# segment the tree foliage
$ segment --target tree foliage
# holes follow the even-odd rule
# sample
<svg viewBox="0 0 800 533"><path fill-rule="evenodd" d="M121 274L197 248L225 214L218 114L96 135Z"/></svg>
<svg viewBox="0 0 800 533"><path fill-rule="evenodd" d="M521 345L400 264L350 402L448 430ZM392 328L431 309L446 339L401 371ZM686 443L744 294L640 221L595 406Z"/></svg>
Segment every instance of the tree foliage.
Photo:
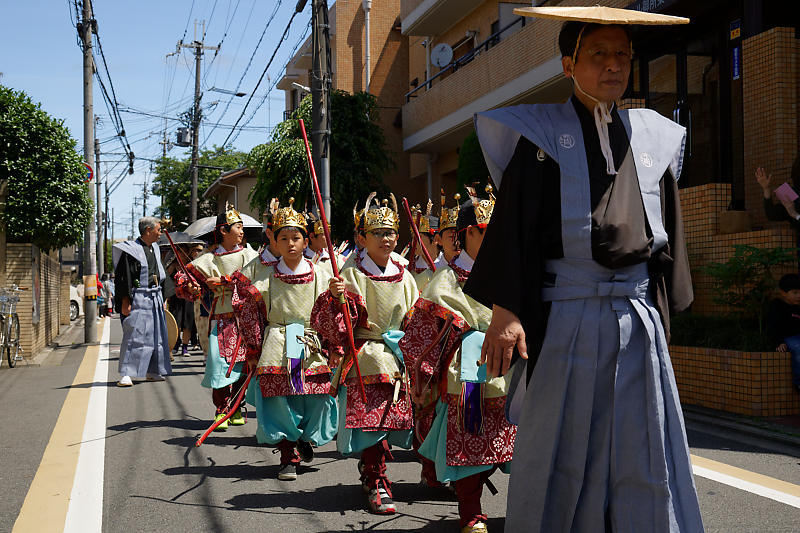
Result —
<svg viewBox="0 0 800 533"><path fill-rule="evenodd" d="M734 245L734 254L728 261L711 263L700 270L713 278L714 302L731 307L734 315L741 319L753 319L757 321L759 334L763 333L763 320L766 304L773 295L777 286L775 271L781 266L791 264L797 260L796 250L787 248L762 248L746 245Z"/></svg>
<svg viewBox="0 0 800 533"><path fill-rule="evenodd" d="M76 142L62 122L51 117L23 92L0 86L0 180L7 181L8 195L5 208L0 217L7 233L7 239L12 242L30 242L45 251L82 243L84 231L92 216L93 208L84 179L86 173L81 156L76 151Z"/></svg>
<svg viewBox="0 0 800 533"><path fill-rule="evenodd" d="M394 167L393 160L386 150L384 133L377 123L377 101L374 96L363 92L354 94L336 90L331 92L330 108L331 118L330 167L332 232L338 240L350 239L353 229L352 208L357 203L362 205L370 191L376 190L382 195L387 194L382 176ZM257 173L257 183L250 193L250 205L262 212L267 207L272 197L276 197L285 205L290 197L297 199L295 205L298 209L307 206L309 210L314 206L304 145L298 119L304 119L307 132L311 136L311 96L304 99L290 120L284 121L277 126L269 143L257 146L248 155L246 165Z"/></svg>
<svg viewBox="0 0 800 533"><path fill-rule="evenodd" d="M190 172L191 154L188 150L182 159L169 157L160 159L155 168L155 176L152 190L153 194L163 198L163 212L161 207L156 208L153 213L159 216L171 218L173 227L179 228L181 222L190 223L191 207L191 177ZM198 218L217 215L216 202L212 199L203 199L203 192L219 177L221 172L238 168L244 163L245 153L215 146L211 149L200 150L198 160L200 166L222 167L224 170L200 168L198 172Z"/></svg>
<svg viewBox="0 0 800 533"><path fill-rule="evenodd" d="M477 191L481 197L485 195L483 192L488 180L489 172L476 134L473 130L464 140L459 150L457 175L458 185L458 191L463 198L467 198L465 187L477 183Z"/></svg>

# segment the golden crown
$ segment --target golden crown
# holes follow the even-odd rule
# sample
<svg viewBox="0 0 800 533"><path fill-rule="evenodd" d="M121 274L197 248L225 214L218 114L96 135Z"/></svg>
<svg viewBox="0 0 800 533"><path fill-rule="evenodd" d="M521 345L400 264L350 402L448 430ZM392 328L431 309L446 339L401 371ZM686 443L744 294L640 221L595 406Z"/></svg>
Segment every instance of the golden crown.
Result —
<svg viewBox="0 0 800 533"><path fill-rule="evenodd" d="M476 217L476 224L480 227L484 229L489 222L492 215L495 204L495 198L493 194L493 188L489 183L484 190L489 194L489 199L479 199L474 187L465 187L470 197Z"/></svg>
<svg viewBox="0 0 800 533"><path fill-rule="evenodd" d="M447 229L456 228L457 226L457 221L460 209L459 201L461 196L457 193L453 196L456 201L456 206L452 208L447 208L445 204L446 200L443 187L441 190L441 208L438 232L441 232Z"/></svg>
<svg viewBox="0 0 800 533"><path fill-rule="evenodd" d="M431 216L433 204L431 200L429 199L427 204L426 213L423 215L419 204L412 208L412 216L415 223L419 215L419 223L418 228L421 233L426 233L431 234L437 231L431 227Z"/></svg>
<svg viewBox="0 0 800 533"><path fill-rule="evenodd" d="M317 234L323 234L323 226L321 218L315 214L311 212L306 212L305 216L310 233ZM330 223L328 223L328 227L330 230Z"/></svg>
<svg viewBox="0 0 800 533"><path fill-rule="evenodd" d="M399 232L399 218L397 204L394 195L390 193L390 197L392 204L392 208L388 207L389 200L384 199L381 206L379 203L377 207L370 208L370 204L376 196L374 192L369 195L363 211L363 231L368 232L378 229L392 229Z"/></svg>
<svg viewBox="0 0 800 533"><path fill-rule="evenodd" d="M243 223L241 216L238 210L237 210L226 201L226 208L225 213L226 225L232 225L238 223Z"/></svg>
<svg viewBox="0 0 800 533"><path fill-rule="evenodd" d="M272 230L276 233L281 229L287 227L293 227L300 228L306 231L307 227L305 217L300 213L293 209L294 198L293 197L289 199L289 206L277 209L272 220Z"/></svg>

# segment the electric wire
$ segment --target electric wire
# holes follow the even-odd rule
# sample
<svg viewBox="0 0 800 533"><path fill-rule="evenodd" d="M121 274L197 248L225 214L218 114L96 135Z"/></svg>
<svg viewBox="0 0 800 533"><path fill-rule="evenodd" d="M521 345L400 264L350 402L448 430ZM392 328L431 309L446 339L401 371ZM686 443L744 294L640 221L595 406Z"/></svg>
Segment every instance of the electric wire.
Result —
<svg viewBox="0 0 800 533"><path fill-rule="evenodd" d="M295 9L283 32L273 53L267 63L263 71L251 93L243 109L233 126L233 128L222 144L223 147L227 146L228 142L235 131L238 125L245 113L249 104L256 92L268 70L286 38L293 22L298 13Z"/></svg>

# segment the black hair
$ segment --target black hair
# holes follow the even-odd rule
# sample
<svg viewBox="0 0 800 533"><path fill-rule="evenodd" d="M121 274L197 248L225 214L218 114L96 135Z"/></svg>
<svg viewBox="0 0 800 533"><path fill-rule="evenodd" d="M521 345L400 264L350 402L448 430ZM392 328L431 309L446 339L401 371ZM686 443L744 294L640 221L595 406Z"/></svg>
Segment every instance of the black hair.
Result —
<svg viewBox="0 0 800 533"><path fill-rule="evenodd" d="M466 248L466 232L469 227L478 225L473 204L471 200L468 200L460 206L459 213L456 224L456 228L455 242L458 247L463 250ZM482 234L483 229L478 227Z"/></svg>
<svg viewBox="0 0 800 533"><path fill-rule="evenodd" d="M223 235L221 231L223 228L227 234L231 231L231 224L226 224L227 217L225 213L220 213L216 218L215 224L215 228L213 234L214 241L219 244L221 244L223 240Z"/></svg>
<svg viewBox="0 0 800 533"><path fill-rule="evenodd" d="M792 273L784 275L780 278L779 282L779 286L780 290L784 292L788 292L792 290L800 290L800 275Z"/></svg>
<svg viewBox="0 0 800 533"><path fill-rule="evenodd" d="M285 229L293 229L299 231L303 236L306 240L309 236L308 232L304 229L300 227L296 226L284 226L274 233L274 237L277 242L277 237L280 233L282 231Z"/></svg>
<svg viewBox="0 0 800 533"><path fill-rule="evenodd" d="M625 25L611 24L601 24L572 21L567 21L562 26L559 35L559 47L562 57L572 57L575 51L575 48L578 43L578 37L581 36L581 41L594 32L602 28L615 27L622 29L626 34L630 42L631 40L631 32L629 27Z"/></svg>

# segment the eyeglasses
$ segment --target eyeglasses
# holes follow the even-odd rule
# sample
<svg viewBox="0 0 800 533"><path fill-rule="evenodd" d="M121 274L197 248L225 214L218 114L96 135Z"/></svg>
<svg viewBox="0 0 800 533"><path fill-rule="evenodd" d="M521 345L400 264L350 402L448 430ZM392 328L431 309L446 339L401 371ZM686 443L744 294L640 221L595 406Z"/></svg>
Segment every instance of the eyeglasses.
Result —
<svg viewBox="0 0 800 533"><path fill-rule="evenodd" d="M393 230L378 230L369 232L371 235L379 239L387 238L390 239L397 236L397 232Z"/></svg>

